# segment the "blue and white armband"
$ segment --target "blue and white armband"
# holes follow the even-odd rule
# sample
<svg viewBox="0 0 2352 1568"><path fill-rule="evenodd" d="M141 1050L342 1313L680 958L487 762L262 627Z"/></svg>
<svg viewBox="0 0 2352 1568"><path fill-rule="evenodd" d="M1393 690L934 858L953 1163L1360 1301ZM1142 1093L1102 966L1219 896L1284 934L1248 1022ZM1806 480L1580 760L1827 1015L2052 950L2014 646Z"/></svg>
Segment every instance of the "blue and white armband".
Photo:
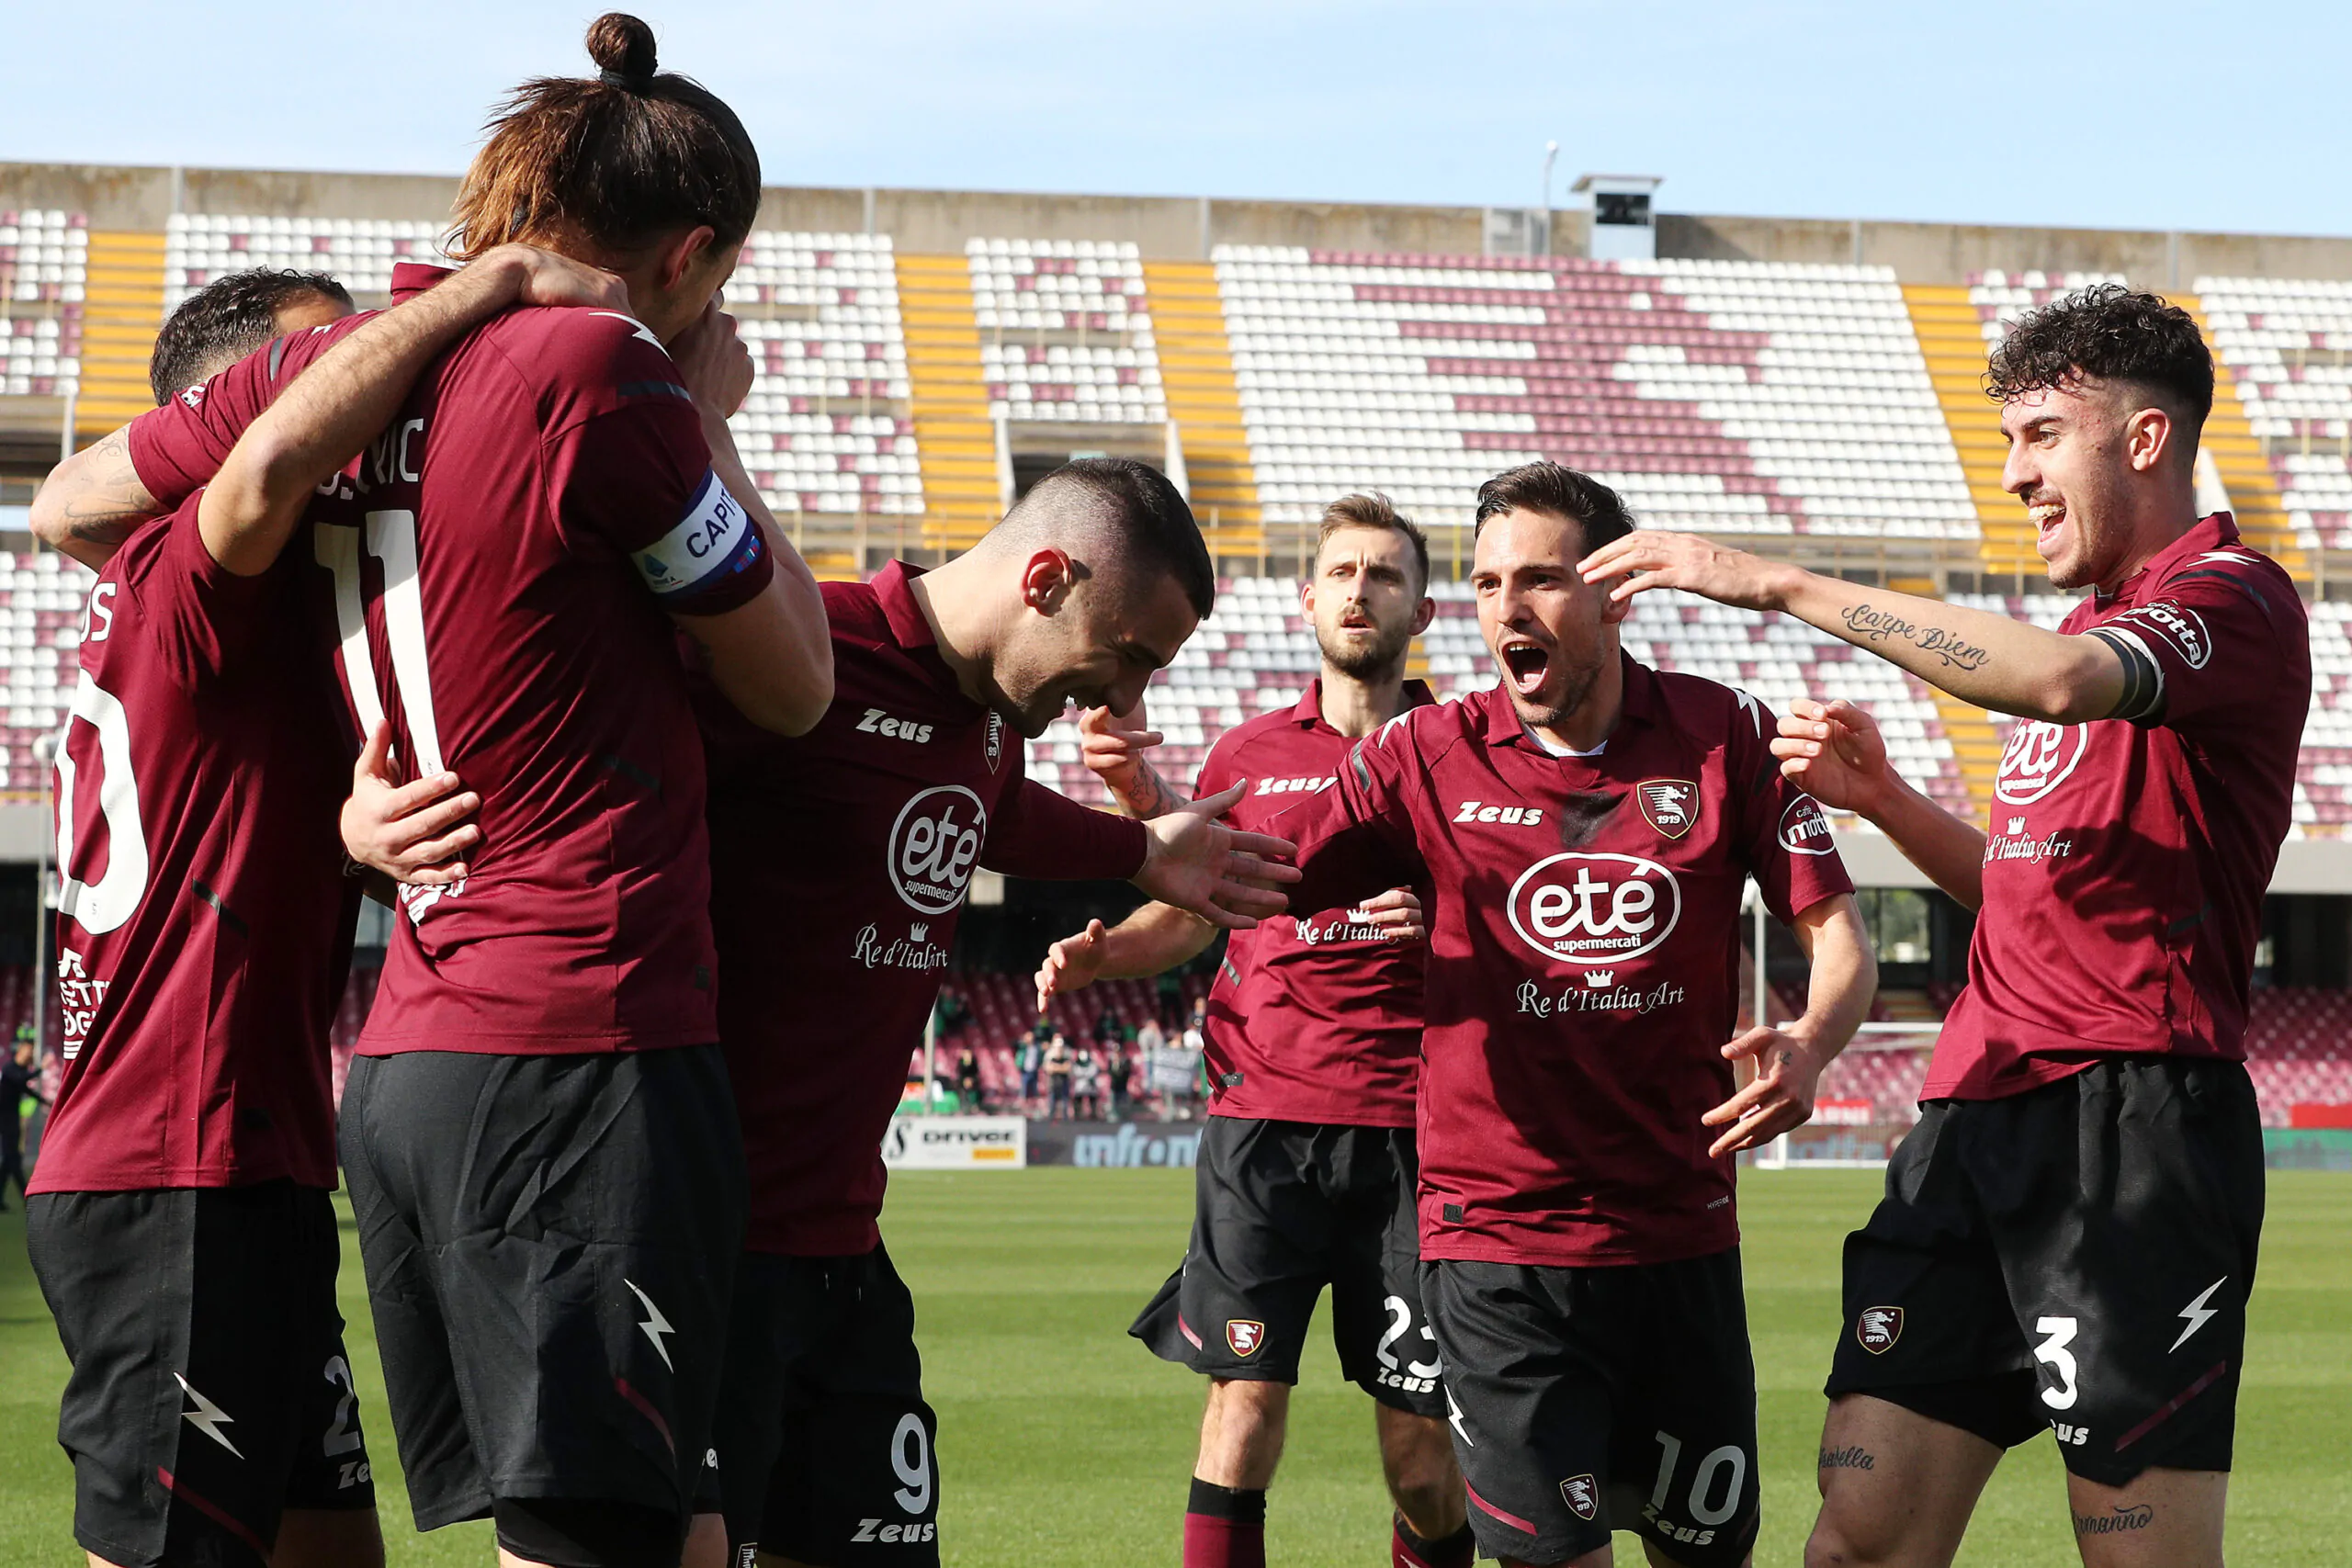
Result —
<svg viewBox="0 0 2352 1568"><path fill-rule="evenodd" d="M682 520L661 538L630 557L662 609L675 614L716 614L734 607L761 592L773 573L773 561L753 518L713 472L707 472Z"/></svg>

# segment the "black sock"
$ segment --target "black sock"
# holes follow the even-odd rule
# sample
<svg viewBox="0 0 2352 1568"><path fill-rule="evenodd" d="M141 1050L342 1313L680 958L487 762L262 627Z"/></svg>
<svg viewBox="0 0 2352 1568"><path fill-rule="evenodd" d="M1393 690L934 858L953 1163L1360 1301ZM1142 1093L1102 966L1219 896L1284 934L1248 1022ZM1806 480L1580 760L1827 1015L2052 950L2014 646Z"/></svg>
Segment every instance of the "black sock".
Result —
<svg viewBox="0 0 2352 1568"><path fill-rule="evenodd" d="M1262 1525L1266 1517L1266 1490L1230 1489L1195 1477L1192 1481L1187 1512L1247 1525Z"/></svg>
<svg viewBox="0 0 2352 1568"><path fill-rule="evenodd" d="M1394 1515L1393 1525L1398 1544L1408 1550L1415 1559L1431 1568L1465 1568L1474 1562L1475 1542L1471 1529L1467 1522L1450 1535L1433 1540L1418 1536L1400 1512Z"/></svg>

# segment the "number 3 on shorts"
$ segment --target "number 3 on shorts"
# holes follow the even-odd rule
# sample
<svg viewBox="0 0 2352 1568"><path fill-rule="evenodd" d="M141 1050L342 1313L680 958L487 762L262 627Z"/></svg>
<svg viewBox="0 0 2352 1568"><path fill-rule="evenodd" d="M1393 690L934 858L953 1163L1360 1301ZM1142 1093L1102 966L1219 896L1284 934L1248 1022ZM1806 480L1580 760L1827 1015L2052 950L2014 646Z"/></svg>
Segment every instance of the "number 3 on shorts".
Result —
<svg viewBox="0 0 2352 1568"><path fill-rule="evenodd" d="M2078 1319L2074 1316L2045 1316L2037 1320L2035 1332L2044 1337L2035 1351L2036 1359L2051 1367L2059 1385L2041 1390L2042 1403L2055 1410L2072 1409L2078 1397L2076 1357L2067 1348L2078 1333Z"/></svg>

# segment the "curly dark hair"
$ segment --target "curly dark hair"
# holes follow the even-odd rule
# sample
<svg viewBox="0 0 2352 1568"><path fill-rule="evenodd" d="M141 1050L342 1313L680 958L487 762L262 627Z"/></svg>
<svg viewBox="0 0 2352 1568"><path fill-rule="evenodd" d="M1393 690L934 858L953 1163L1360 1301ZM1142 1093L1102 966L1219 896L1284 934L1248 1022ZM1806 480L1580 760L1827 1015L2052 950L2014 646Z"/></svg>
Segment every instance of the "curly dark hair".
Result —
<svg viewBox="0 0 2352 1568"><path fill-rule="evenodd" d="M2216 379L2211 353L2193 317L2156 295L2107 282L2074 292L2018 318L1990 356L1983 382L1988 397L2000 403L2037 390L2060 389L2089 380L2127 382L2161 397L2199 431L2211 409Z"/></svg>
<svg viewBox="0 0 2352 1568"><path fill-rule="evenodd" d="M1589 554L1631 533L1634 525L1621 497L1613 489L1584 473L1550 461L1540 461L1507 469L1484 482L1479 489L1475 513L1474 537L1490 517L1506 511L1531 510L1575 521L1581 527L1583 554Z"/></svg>
<svg viewBox="0 0 2352 1568"><path fill-rule="evenodd" d="M318 298L349 309L354 301L343 284L327 273L258 268L233 273L214 280L183 300L163 325L150 357L150 384L159 407L183 389L201 382L277 337L277 313L289 305Z"/></svg>

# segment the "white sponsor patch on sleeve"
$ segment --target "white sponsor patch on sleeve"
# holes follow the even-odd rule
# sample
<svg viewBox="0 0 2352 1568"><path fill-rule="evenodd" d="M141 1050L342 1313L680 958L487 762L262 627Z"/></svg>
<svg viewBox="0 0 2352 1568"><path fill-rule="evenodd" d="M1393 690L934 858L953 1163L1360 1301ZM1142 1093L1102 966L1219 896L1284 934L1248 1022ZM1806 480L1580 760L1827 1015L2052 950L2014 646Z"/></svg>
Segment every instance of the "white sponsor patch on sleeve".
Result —
<svg viewBox="0 0 2352 1568"><path fill-rule="evenodd" d="M682 520L662 537L631 556L641 577L665 608L674 608L715 586L757 558L760 548L759 535L748 513L713 472L707 472Z"/></svg>
<svg viewBox="0 0 2352 1568"><path fill-rule="evenodd" d="M2191 670L2202 670L2210 660L2213 644L2204 622L2195 610L2172 599L2162 599L2128 611L2103 626L2129 625L2169 643Z"/></svg>

